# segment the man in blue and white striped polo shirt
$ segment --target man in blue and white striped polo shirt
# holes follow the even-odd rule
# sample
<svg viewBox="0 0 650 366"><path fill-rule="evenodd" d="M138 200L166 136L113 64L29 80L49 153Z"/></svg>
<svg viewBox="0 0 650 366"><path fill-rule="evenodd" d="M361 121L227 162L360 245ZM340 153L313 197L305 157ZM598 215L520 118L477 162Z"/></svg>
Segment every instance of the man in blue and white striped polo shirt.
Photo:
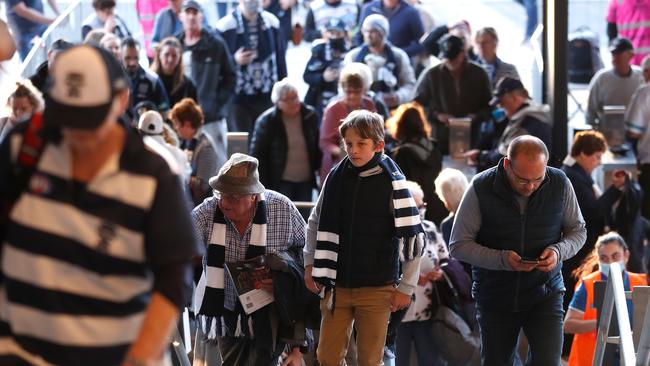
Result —
<svg viewBox="0 0 650 366"><path fill-rule="evenodd" d="M76 46L59 54L52 65L50 87L42 120L48 137L33 173L13 206L8 221L1 223L8 229L0 247L0 365L160 365L170 334L176 322L180 307L186 304L191 292L191 259L200 254L175 164L150 151L135 132L117 121L128 105L128 78L115 58L105 51L89 46ZM13 170L22 144L30 135L24 133L28 123L14 129L0 147L0 197L6 197L17 185Z"/></svg>

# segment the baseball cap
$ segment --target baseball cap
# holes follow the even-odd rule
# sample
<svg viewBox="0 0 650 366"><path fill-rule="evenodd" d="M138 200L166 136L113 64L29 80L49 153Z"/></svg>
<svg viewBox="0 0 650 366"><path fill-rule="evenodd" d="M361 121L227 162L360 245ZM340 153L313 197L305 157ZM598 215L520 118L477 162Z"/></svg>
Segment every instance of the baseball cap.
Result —
<svg viewBox="0 0 650 366"><path fill-rule="evenodd" d="M147 135L161 135L163 132L163 121L162 117L159 112L153 111L148 111L143 113L140 117L138 125L138 129L143 133Z"/></svg>
<svg viewBox="0 0 650 366"><path fill-rule="evenodd" d="M438 41L439 51L439 58L443 59L445 58L449 60L454 59L462 52L464 51L464 43L463 39L457 36L451 34L447 34Z"/></svg>
<svg viewBox="0 0 650 366"><path fill-rule="evenodd" d="M493 92L494 96L490 102L490 106L494 106L499 103L499 98L505 94L509 93L516 90L525 89L522 83L519 79L508 77L502 77L497 83L495 88Z"/></svg>
<svg viewBox="0 0 650 366"><path fill-rule="evenodd" d="M103 123L111 107L116 94L130 87L130 80L116 58L106 50L88 45L78 45L65 50L58 54L50 69L48 91L45 96L45 108L43 114L43 120L45 125L80 129L95 129Z"/></svg>
<svg viewBox="0 0 650 366"><path fill-rule="evenodd" d="M183 2L181 7L181 11L185 11L188 9L194 9L200 12L203 12L203 10L201 6L197 1L193 0L187 0Z"/></svg>
<svg viewBox="0 0 650 366"><path fill-rule="evenodd" d="M234 153L230 158L220 169L217 175L209 179L209 184L213 189L226 194L258 194L263 192L265 188L259 180L258 164L258 160L251 156L239 153Z"/></svg>
<svg viewBox="0 0 650 366"><path fill-rule="evenodd" d="M74 46L74 43L72 43L64 39L57 39L56 41L52 42L48 50L58 52L63 51L70 48Z"/></svg>
<svg viewBox="0 0 650 366"><path fill-rule="evenodd" d="M621 52L634 50L634 48L631 42L626 38L616 38L610 43L609 50L612 53L621 53Z"/></svg>
<svg viewBox="0 0 650 366"><path fill-rule="evenodd" d="M328 30L334 30L343 31L343 32L347 31L347 26L345 22L343 20L335 18L331 18L326 24L325 29Z"/></svg>

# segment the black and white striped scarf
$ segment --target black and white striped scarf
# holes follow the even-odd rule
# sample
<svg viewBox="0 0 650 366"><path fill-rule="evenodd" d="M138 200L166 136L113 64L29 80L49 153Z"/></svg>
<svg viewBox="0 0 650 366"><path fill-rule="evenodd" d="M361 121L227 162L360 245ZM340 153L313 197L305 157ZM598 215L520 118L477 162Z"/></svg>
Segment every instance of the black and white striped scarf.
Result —
<svg viewBox="0 0 650 366"><path fill-rule="evenodd" d="M212 230L206 256L207 261L195 292L195 305L198 309L198 314L203 316L203 329L206 334L211 333L208 338L215 339L216 335L221 336L225 335L224 322L222 318L224 310L225 265L226 247L226 220L222 212L217 204L215 211ZM267 224L266 203L264 193L259 193L257 197L256 207L252 225L250 241L246 251L245 259L249 259L266 254ZM242 328L241 315L238 320L236 336L245 334Z"/></svg>
<svg viewBox="0 0 650 366"><path fill-rule="evenodd" d="M347 156L329 173L324 189L324 194L317 234L317 241L312 272L313 279L327 288L334 288L336 280L340 229L338 225L339 206L341 191L340 187L343 171L347 164L351 164ZM417 207L406 185L406 179L397 164L387 156L382 154L379 158L378 165L358 174L362 177L377 174L385 174L390 177L393 189L392 193L394 220L396 235L399 239L400 261L409 261L422 254L424 247L424 233Z"/></svg>

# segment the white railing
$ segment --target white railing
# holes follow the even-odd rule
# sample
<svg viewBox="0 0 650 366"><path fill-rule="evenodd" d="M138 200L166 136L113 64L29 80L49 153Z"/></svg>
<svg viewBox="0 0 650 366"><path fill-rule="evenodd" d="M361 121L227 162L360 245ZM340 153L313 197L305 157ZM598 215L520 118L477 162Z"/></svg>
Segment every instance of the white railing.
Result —
<svg viewBox="0 0 650 366"><path fill-rule="evenodd" d="M33 47L23 62L20 69L20 74L26 78L35 73L37 68L47 59L47 50L53 42L59 39L65 39L71 42L77 42L81 41L81 25L86 15L82 13L82 9L80 5L83 0L76 0L69 4L63 13L49 26L40 39Z"/></svg>

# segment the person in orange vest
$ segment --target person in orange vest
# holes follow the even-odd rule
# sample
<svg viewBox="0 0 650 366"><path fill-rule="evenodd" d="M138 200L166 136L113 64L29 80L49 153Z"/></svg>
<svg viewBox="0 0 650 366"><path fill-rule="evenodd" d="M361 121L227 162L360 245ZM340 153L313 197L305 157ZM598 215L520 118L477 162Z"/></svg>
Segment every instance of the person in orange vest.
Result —
<svg viewBox="0 0 650 366"><path fill-rule="evenodd" d="M594 302L594 281L607 280L611 263L619 263L624 270L629 258L629 250L623 238L617 232L609 232L599 237L592 252L585 260L582 265L573 272L574 276L581 278L577 286L564 321L564 333L575 334L569 357L569 366L591 366L594 355L597 333L597 314ZM637 286L647 286L648 282L646 274L640 274L623 271L623 281L626 292ZM631 300L627 300L629 315L633 312Z"/></svg>

